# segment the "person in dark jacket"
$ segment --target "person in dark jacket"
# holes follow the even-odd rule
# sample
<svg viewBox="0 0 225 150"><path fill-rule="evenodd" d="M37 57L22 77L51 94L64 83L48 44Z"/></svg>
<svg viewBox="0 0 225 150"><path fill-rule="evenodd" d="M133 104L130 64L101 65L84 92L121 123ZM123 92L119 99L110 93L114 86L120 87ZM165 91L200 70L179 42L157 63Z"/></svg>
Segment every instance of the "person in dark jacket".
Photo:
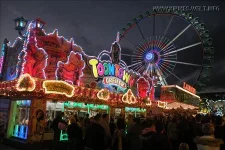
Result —
<svg viewBox="0 0 225 150"><path fill-rule="evenodd" d="M53 143L53 147L51 148L56 149L57 149L57 146L60 139L60 135L61 131L58 127L58 125L60 122L66 124L66 122L62 119L64 116L64 112L61 112L53 121L52 125L51 123L51 128L53 129L54 133Z"/></svg>
<svg viewBox="0 0 225 150"><path fill-rule="evenodd" d="M202 116L199 114L197 114L195 118L196 121L194 125L195 135L196 136L202 136L203 135L202 130L202 121L201 123L202 119Z"/></svg>
<svg viewBox="0 0 225 150"><path fill-rule="evenodd" d="M171 143L173 150L178 150L179 143L178 138L179 131L177 127L177 119L175 117L171 120L173 121L169 123L167 129L167 136Z"/></svg>
<svg viewBox="0 0 225 150"><path fill-rule="evenodd" d="M145 128L142 132L141 136L140 137L142 141L142 150L147 150L151 149L150 144L149 146L149 141L148 141L155 132L155 126L153 120L148 120L147 123L147 128Z"/></svg>
<svg viewBox="0 0 225 150"><path fill-rule="evenodd" d="M68 127L67 131L69 142L69 149L72 149L73 147L77 150L83 150L83 143L82 130L77 123L76 119L73 117L70 118L70 123L71 123Z"/></svg>
<svg viewBox="0 0 225 150"><path fill-rule="evenodd" d="M112 146L111 150L129 150L129 146L128 141L126 137L126 131L125 133L126 124L124 119L122 118L118 118L116 126L117 127L114 134L112 142Z"/></svg>
<svg viewBox="0 0 225 150"><path fill-rule="evenodd" d="M84 135L85 135L87 130L90 126L91 122L89 116L89 114L86 114L86 117L84 118L83 123Z"/></svg>
<svg viewBox="0 0 225 150"><path fill-rule="evenodd" d="M105 132L104 128L100 125L101 121L101 117L102 118L100 114L97 114L94 118L95 121L90 127L87 131L85 138L85 150L103 150L105 149L104 142Z"/></svg>
<svg viewBox="0 0 225 150"><path fill-rule="evenodd" d="M130 147L131 150L141 150L142 145L140 137L141 134L143 129L140 123L140 118L135 118L134 120L134 124L130 129L128 132L128 136L127 134L128 138Z"/></svg>
<svg viewBox="0 0 225 150"><path fill-rule="evenodd" d="M110 132L112 136L113 136L116 129L116 125L114 121L114 119L115 118L111 117L109 126L110 128Z"/></svg>
<svg viewBox="0 0 225 150"><path fill-rule="evenodd" d="M165 129L164 125L161 121L157 121L155 125L156 133L153 134L149 140L149 145L150 143L151 150L172 150L171 146L165 135L163 133Z"/></svg>

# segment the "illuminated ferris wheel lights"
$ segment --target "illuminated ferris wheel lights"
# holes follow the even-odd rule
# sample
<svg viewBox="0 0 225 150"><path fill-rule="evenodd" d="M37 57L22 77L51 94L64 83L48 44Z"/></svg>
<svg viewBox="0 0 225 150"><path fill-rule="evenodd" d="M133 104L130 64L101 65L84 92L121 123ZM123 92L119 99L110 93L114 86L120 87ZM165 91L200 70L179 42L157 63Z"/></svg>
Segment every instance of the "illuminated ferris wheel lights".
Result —
<svg viewBox="0 0 225 150"><path fill-rule="evenodd" d="M188 19L192 19L193 17L193 16L190 12L188 15Z"/></svg>
<svg viewBox="0 0 225 150"><path fill-rule="evenodd" d="M150 52L148 52L145 57L146 59L146 60L150 61L154 59L154 54Z"/></svg>
<svg viewBox="0 0 225 150"><path fill-rule="evenodd" d="M153 9L153 12L146 11L144 15L139 15L131 21L131 26L128 22L126 29L122 34L121 39L124 39L130 43L135 49L132 55L128 55L132 57L132 63L129 67L142 74L146 72L152 77L154 76L152 70L158 75L159 81L162 85L167 85L166 79L171 75L173 76L181 82L185 82L174 73L175 68L177 64L198 67L202 67L197 80L194 84L197 89L200 90L206 87L205 82L208 82L210 76L212 72L212 68L211 65L213 61L213 57L210 55L214 54L214 48L210 45L212 45L212 40L210 37L209 31L205 29L205 25L199 21L199 18L192 15L192 13L181 11L173 11L169 9ZM189 63L185 60L181 61L178 60L178 53L189 49L194 47L198 48L200 45L203 49L203 61L201 64L197 63ZM181 47L175 47L175 42L179 42L176 40L181 37L190 27L194 28L197 33L198 33L200 41ZM181 18L185 20L189 23L183 29L170 39L166 38L168 30L173 22L174 17ZM162 32L162 36L155 33L155 17L158 16L160 17L163 14L172 14L166 26L165 31ZM153 17L153 36L145 38L142 31L143 31L139 25L139 21ZM139 31L143 39L138 45L131 42L125 37L128 31L135 26ZM170 78L167 79L170 81ZM178 70L178 66L176 69Z"/></svg>

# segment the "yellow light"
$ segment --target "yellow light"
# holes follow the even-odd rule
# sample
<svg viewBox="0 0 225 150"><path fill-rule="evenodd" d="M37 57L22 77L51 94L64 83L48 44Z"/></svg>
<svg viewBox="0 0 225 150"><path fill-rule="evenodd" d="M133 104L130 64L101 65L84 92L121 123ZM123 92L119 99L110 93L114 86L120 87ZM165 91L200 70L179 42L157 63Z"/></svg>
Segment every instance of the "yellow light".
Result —
<svg viewBox="0 0 225 150"><path fill-rule="evenodd" d="M89 63L92 67L92 71L95 78L98 78L98 74L97 69L98 60L96 59L91 59L90 58Z"/></svg>
<svg viewBox="0 0 225 150"><path fill-rule="evenodd" d="M32 91L36 88L36 84L34 79L28 74L25 74L21 75L21 76L18 81L16 85L17 92L18 91ZM24 83L27 85L23 85L22 86L23 82L27 82L28 83ZM28 86L31 85L30 87Z"/></svg>
<svg viewBox="0 0 225 150"><path fill-rule="evenodd" d="M132 104L136 103L136 98L132 92L130 88L122 97L122 101L125 103Z"/></svg>
<svg viewBox="0 0 225 150"><path fill-rule="evenodd" d="M110 97L110 94L108 89L100 89L102 90L98 91L97 96L99 99L107 101ZM105 94L106 94L106 95L105 96Z"/></svg>
<svg viewBox="0 0 225 150"><path fill-rule="evenodd" d="M147 106L151 106L152 104L151 100L149 99L151 98L147 98L147 103L146 104Z"/></svg>
<svg viewBox="0 0 225 150"><path fill-rule="evenodd" d="M158 101L158 107L162 108L166 108L167 104L167 102Z"/></svg>
<svg viewBox="0 0 225 150"><path fill-rule="evenodd" d="M51 80L47 80L45 81L44 81L42 86L45 90L45 93L52 94L57 94L66 95L68 97L72 97L74 94L74 88L75 90L74 86L71 85L64 81Z"/></svg>

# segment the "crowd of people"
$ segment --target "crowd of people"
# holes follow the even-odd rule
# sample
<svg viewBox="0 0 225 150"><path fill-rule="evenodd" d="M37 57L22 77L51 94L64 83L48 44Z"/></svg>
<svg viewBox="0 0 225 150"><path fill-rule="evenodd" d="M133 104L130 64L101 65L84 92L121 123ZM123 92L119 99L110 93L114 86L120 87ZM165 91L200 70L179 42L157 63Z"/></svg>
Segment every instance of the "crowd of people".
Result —
<svg viewBox="0 0 225 150"><path fill-rule="evenodd" d="M141 118L135 118L130 114L126 119L122 115L115 120L107 114L98 114L90 119L88 114L81 122L76 115L71 117L69 120L69 124L62 120L63 114L62 112L52 123L52 127L54 130L54 144L56 149L59 139L61 130L66 130L68 135L68 143L67 149L70 150L74 149L77 150L225 150L224 142L225 138L225 122L224 118L219 116L203 115L198 114L195 116L188 114L171 114L167 116L151 116L145 119Z"/></svg>

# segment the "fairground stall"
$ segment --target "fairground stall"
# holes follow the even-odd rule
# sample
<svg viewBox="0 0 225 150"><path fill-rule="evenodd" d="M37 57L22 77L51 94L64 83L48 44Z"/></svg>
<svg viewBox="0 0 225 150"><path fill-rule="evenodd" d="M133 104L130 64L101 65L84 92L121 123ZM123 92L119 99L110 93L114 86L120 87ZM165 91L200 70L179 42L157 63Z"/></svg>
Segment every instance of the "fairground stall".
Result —
<svg viewBox="0 0 225 150"><path fill-rule="evenodd" d="M185 111L190 110L193 112L197 113L198 108L201 101L200 97L197 95L196 94L196 89L184 82L183 85L183 87L177 86L179 85L174 85L162 86L161 88L161 92L160 101L158 101L158 106L165 109L181 109ZM167 110L163 111L166 112L170 112Z"/></svg>
<svg viewBox="0 0 225 150"><path fill-rule="evenodd" d="M45 23L40 18L29 22L22 18L15 19L16 25L16 29L19 31L20 35L12 45L6 39L3 48L4 54L2 58L1 70L2 80L0 83L0 94L11 100L11 102L6 139L24 143L33 143L51 140L53 134L49 127L50 123L59 112L64 111L66 119L73 115L77 114L82 119L88 112L92 117L98 113L109 113L111 117L115 117L119 115L125 116L128 112L138 116L144 116L154 97L154 87L151 80L147 75L143 76L136 72L129 70L125 62L121 60L121 49L119 43L119 33L116 40L112 45L109 51L105 50L100 53L97 57L93 56L88 56L82 49L82 48L74 43L73 39L68 40L61 36L58 36L58 31L54 29L54 33L46 34L43 28ZM65 133L62 133L61 140L66 140L67 138ZM103 59L102 56L108 56Z"/></svg>
<svg viewBox="0 0 225 150"><path fill-rule="evenodd" d="M199 113L204 114L210 113L217 116L224 116L225 112L225 92L218 92L216 93L201 93L200 95L202 99L202 101L200 105Z"/></svg>

